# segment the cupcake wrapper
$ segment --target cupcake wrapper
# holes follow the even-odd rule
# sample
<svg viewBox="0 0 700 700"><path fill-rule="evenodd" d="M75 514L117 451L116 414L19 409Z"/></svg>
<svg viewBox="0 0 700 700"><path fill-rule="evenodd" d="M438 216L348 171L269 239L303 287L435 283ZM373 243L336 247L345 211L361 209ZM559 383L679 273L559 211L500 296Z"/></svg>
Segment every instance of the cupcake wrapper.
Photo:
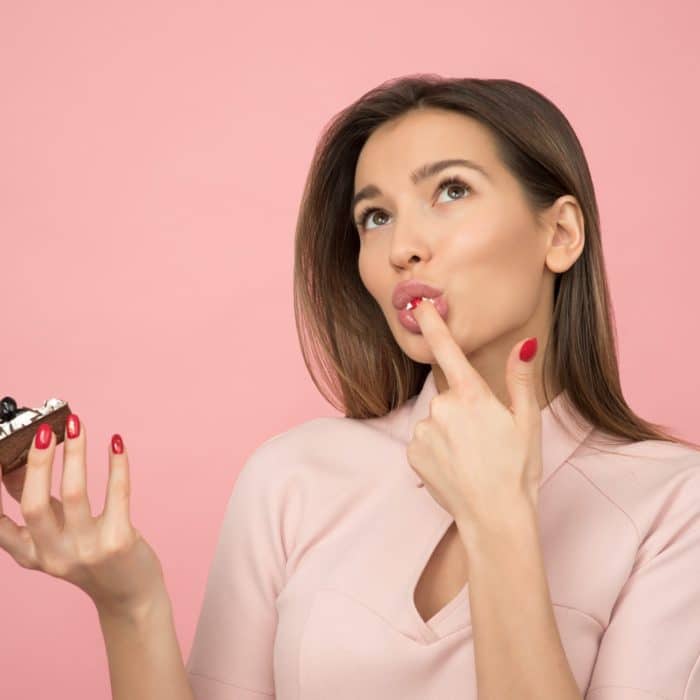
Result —
<svg viewBox="0 0 700 700"><path fill-rule="evenodd" d="M39 416L37 420L13 432L0 440L0 465L2 465L2 473L6 474L20 468L26 464L29 451L36 432L42 423L48 423L57 437L57 444L63 443L67 417L71 412L68 403L47 414Z"/></svg>

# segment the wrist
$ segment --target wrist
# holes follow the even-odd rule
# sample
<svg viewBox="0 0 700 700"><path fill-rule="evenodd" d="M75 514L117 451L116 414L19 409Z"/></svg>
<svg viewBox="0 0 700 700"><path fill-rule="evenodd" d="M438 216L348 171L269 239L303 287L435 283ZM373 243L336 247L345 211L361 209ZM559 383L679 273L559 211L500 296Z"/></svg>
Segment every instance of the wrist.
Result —
<svg viewBox="0 0 700 700"><path fill-rule="evenodd" d="M538 523L538 512L536 504L527 499L523 499L514 506L510 508L504 513L474 518L462 517L457 520L456 524L462 540L468 551L475 554L481 551L488 551L494 543L523 538L537 537L539 532Z"/></svg>
<svg viewBox="0 0 700 700"><path fill-rule="evenodd" d="M138 600L126 601L94 601L100 621L119 621L129 623L138 624L161 615L171 614L171 602L165 585L161 581L149 594Z"/></svg>

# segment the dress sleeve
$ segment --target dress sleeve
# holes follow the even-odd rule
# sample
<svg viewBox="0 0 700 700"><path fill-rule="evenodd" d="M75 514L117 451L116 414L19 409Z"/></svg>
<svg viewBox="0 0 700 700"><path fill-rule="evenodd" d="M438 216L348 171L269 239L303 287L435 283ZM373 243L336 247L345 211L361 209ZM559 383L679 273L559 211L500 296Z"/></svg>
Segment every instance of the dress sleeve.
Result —
<svg viewBox="0 0 700 700"><path fill-rule="evenodd" d="M616 602L608 625L603 635L585 700L700 700L700 468L693 477L673 491L670 500L656 518L651 531L640 545L636 563Z"/></svg>
<svg viewBox="0 0 700 700"><path fill-rule="evenodd" d="M273 670L273 646L277 624L276 600L285 582L286 552L281 524L281 496L273 470L267 469L270 460L267 452L258 450L248 460L238 475L227 506L206 585L203 602L186 669L196 700L268 700L275 697Z"/></svg>

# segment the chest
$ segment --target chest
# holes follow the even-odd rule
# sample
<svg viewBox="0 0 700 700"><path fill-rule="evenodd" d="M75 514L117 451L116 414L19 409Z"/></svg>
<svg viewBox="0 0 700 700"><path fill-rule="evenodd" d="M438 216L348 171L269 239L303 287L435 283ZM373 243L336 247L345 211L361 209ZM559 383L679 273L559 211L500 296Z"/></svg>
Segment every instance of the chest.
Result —
<svg viewBox="0 0 700 700"><path fill-rule="evenodd" d="M447 530L431 554L425 567L421 573L413 593L414 603L417 610L424 622L431 618L454 598L461 591L468 579L468 567L466 550L454 522Z"/></svg>

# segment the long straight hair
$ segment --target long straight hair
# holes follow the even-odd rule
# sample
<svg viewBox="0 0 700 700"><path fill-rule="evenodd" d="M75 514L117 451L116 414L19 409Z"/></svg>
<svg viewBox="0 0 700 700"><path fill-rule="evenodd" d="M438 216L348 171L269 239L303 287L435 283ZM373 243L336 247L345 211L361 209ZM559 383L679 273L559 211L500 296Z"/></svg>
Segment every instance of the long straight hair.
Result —
<svg viewBox="0 0 700 700"><path fill-rule="evenodd" d="M603 258L598 208L588 164L578 138L566 117L548 98L522 83L505 79L447 79L430 73L391 79L366 93L331 119L318 141L301 200L295 235L294 314L304 362L321 394L348 418L381 417L419 392L432 366L408 358L395 340L382 312L362 282L358 270L359 240L351 212L356 164L363 145L377 127L414 109L433 108L455 111L485 125L495 138L499 158L521 185L535 218L564 194L574 195L582 209L585 222L585 245L576 263L555 278L552 329L543 360L545 377L552 377L579 414L615 444L654 439L678 443L700 451L700 445L670 434L665 426L651 423L636 415L625 401L620 384L613 316ZM545 398L550 402L545 381Z"/></svg>

